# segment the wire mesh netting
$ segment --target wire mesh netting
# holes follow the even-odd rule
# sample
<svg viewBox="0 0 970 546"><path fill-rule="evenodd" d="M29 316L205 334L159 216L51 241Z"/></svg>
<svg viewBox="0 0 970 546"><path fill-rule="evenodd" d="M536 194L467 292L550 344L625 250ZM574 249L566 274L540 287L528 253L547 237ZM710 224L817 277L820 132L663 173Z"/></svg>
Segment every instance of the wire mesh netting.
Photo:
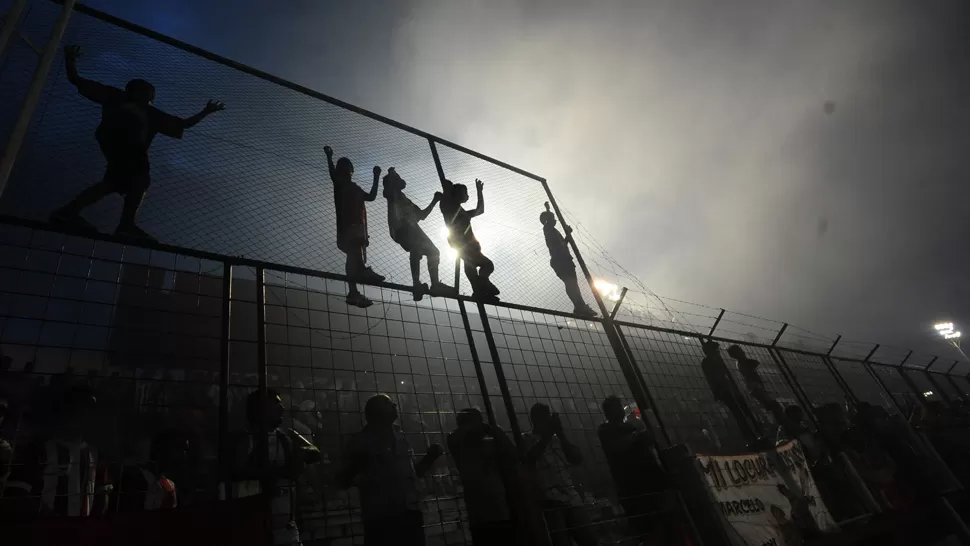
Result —
<svg viewBox="0 0 970 546"><path fill-rule="evenodd" d="M607 435L601 407L607 397L617 396L626 413L650 419L633 400L632 392L623 375L601 323L484 305L486 319L493 335L498 359L506 378L517 425L523 431L523 449L531 445L527 439L532 433L531 413L535 405L542 404L561 417L565 437L579 448L582 464L554 469L566 482L576 486L588 517L579 523L573 522L568 527L579 527L581 531L608 537L615 543L632 538L640 522L631 520L634 513L640 514L638 519L656 520L665 509L661 494L639 492L622 497L617 493L623 484L615 484L616 474L611 474L602 440ZM475 345L484 369L493 368L495 364L487 348L487 342L483 340ZM551 518L559 509L545 513L547 525L552 529L567 527ZM656 458L655 453L651 450L644 456ZM500 423L508 417L503 408ZM486 374L488 383L492 385L492 375ZM659 469L659 461L650 463ZM498 409L498 399L493 404Z"/></svg>
<svg viewBox="0 0 970 546"><path fill-rule="evenodd" d="M927 379L933 386L935 391L937 390L941 392L943 397L946 401L951 403L961 399L962 397L958 389L952 382L948 381L947 376L940 374L925 371Z"/></svg>
<svg viewBox="0 0 970 546"><path fill-rule="evenodd" d="M918 398L912 387L907 383L900 370L896 368L882 365L871 365L870 368L880 379L898 406L902 408L907 414L914 408L918 407Z"/></svg>
<svg viewBox="0 0 970 546"><path fill-rule="evenodd" d="M38 231L5 227L0 230L0 351L3 378L0 395L9 403L3 434L14 450L11 478L3 492L4 516L75 515L139 510L148 500L145 472L158 472L159 454L177 444L189 445L178 494L188 504L215 499L219 388L219 337L222 314L221 264L186 257ZM86 499L61 487L59 479L43 479L33 471L75 449L83 450L72 457L88 456L99 472L87 474L97 493ZM11 485L15 482L26 486L22 491Z"/></svg>
<svg viewBox="0 0 970 546"><path fill-rule="evenodd" d="M824 361L822 356L795 352L780 349L776 351L779 356L793 374L813 405L822 405L828 403L834 403L843 404L849 399L847 394Z"/></svg>
<svg viewBox="0 0 970 546"><path fill-rule="evenodd" d="M423 208L441 188L428 139L294 90L84 14L75 13L64 42L82 44L86 51L79 61L81 76L121 88L135 76L152 82L157 90L156 107L184 118L200 110L209 98L222 100L229 106L186 132L181 141L158 136L150 151L153 185L138 218L143 227L167 244L323 271L344 273L345 257L336 247L335 205L323 147L328 145L355 164L355 182L367 192L372 186L372 166L394 167L408 183L406 196ZM472 221L485 252L496 264L495 283L501 288L503 300L544 308L571 311L573 307L551 268L538 217L548 197L539 181L439 144L445 176L470 188L471 201L465 207L475 206L474 179L485 181L486 214ZM104 175L104 160L93 135L100 118L100 106L80 96L63 73L63 56L59 53L10 183L0 205L2 212L39 221ZM376 201L368 204L369 264L392 283L411 284L408 254L388 236L386 201L379 193ZM36 59L23 45L6 61L0 92L5 116L13 116ZM443 253L442 279L453 278L454 251L449 248L441 214L435 211L421 225ZM85 217L102 231L112 231L117 221L122 199L111 197L85 211ZM25 23L25 32L44 36L59 5L40 1ZM588 302L594 302L580 271L580 285ZM471 294L467 281L462 280L463 293Z"/></svg>
<svg viewBox="0 0 970 546"><path fill-rule="evenodd" d="M893 413L899 412L890 395L869 372L864 363L835 358L831 358L831 362L855 397L861 401L880 406Z"/></svg>

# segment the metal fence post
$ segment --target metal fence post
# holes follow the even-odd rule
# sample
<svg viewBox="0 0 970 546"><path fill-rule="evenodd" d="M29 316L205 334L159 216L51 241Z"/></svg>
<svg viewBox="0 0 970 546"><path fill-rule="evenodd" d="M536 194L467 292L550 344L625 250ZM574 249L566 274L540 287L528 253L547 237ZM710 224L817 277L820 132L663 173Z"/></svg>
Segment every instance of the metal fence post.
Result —
<svg viewBox="0 0 970 546"><path fill-rule="evenodd" d="M60 44L73 11L76 0L63 0L62 9L48 38L44 52L39 61L32 80L20 109L20 113L12 130L0 160L0 196L2 196L11 175L20 149L26 136L29 125L32 119Z"/></svg>
<svg viewBox="0 0 970 546"><path fill-rule="evenodd" d="M256 308L257 330L257 362L258 388L264 403L267 395L267 370L265 328L265 270L261 266L256 268ZM260 419L253 432L256 436L253 443L257 456L257 462L260 469L268 468L268 432L265 427L264 420ZM262 485L267 486L268 482ZM268 490L265 486L264 491Z"/></svg>
<svg viewBox="0 0 970 546"><path fill-rule="evenodd" d="M493 425L497 424L488 391L480 360L477 353L473 335L464 302L459 298L458 303L463 324L466 334L475 369L483 399L483 404L489 422Z"/></svg>
<svg viewBox="0 0 970 546"><path fill-rule="evenodd" d="M232 267L229 262L223 262L222 311L221 319L220 358L218 433L219 456L218 460L219 470L221 477L220 481L228 484L230 472L230 458L228 440L229 414L230 340L230 327ZM227 498L231 498L231 487L225 486Z"/></svg>
<svg viewBox="0 0 970 546"><path fill-rule="evenodd" d="M648 409L652 409L661 433L666 441L667 445L672 445L671 439L662 417L649 388L646 384L645 380L641 374L637 374L637 379L643 382L642 387L645 395L649 404ZM624 348L627 352L631 361L635 363L636 360L633 354L632 349L627 340L620 326L615 324L616 331Z"/></svg>
<svg viewBox="0 0 970 546"><path fill-rule="evenodd" d="M444 190L446 178L435 141L429 137L428 140L429 145L439 178L439 180ZM459 288L460 282L461 257L457 256L455 260L454 271L454 286L456 293L460 292Z"/></svg>
<svg viewBox="0 0 970 546"><path fill-rule="evenodd" d="M825 355L819 355L822 361L833 376L843 389L853 400L855 404L859 404L860 400L851 387L838 370L834 363L829 355L832 351Z"/></svg>
<svg viewBox="0 0 970 546"><path fill-rule="evenodd" d="M507 382L490 326L488 317L483 303L477 301L477 306L482 322L484 332L500 389L509 419L509 425L517 447L521 452L522 446L521 429L518 422L512 397Z"/></svg>
<svg viewBox="0 0 970 546"><path fill-rule="evenodd" d="M773 347L768 349L769 354L778 366L794 394L798 397L800 402L817 427L818 421L814 413L811 399L804 390L797 378L791 370L780 351Z"/></svg>

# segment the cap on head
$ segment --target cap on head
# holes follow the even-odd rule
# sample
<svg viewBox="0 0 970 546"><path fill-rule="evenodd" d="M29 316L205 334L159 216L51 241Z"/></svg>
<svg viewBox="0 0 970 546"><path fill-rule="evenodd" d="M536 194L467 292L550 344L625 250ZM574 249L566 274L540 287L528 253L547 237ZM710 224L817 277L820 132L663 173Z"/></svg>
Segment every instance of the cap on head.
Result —
<svg viewBox="0 0 970 546"><path fill-rule="evenodd" d="M703 350L705 354L716 354L720 348L719 344L715 341L707 341L702 344Z"/></svg>
<svg viewBox="0 0 970 546"><path fill-rule="evenodd" d="M385 198L389 197L392 193L402 190L406 186L406 182L400 176L396 171L394 167L390 167L383 179L383 187L384 185L383 195Z"/></svg>

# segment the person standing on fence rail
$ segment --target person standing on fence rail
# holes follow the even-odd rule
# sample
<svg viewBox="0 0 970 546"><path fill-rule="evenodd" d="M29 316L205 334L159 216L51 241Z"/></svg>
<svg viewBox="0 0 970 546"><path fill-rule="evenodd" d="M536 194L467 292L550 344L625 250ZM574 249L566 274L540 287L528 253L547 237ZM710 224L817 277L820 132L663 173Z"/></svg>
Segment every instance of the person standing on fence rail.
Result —
<svg viewBox="0 0 970 546"><path fill-rule="evenodd" d="M567 295L574 306L574 314L580 317L587 318L595 317L597 313L585 302L579 287L575 264L571 255L567 244L571 238L571 228L564 226L565 238L556 228L556 218L550 209L550 204L546 202L544 212L540 214L540 222L543 226L543 231L546 244L550 254L550 265L559 279L563 281Z"/></svg>
<svg viewBox="0 0 970 546"><path fill-rule="evenodd" d="M148 149L157 133L173 138L181 138L185 130L194 126L210 114L225 109L223 102L210 100L201 112L185 119L166 113L154 107L155 87L145 80L135 79L128 82L123 90L80 77L75 63L82 53L80 46L70 45L65 48L65 60L68 80L75 85L82 96L103 106L101 121L95 133L96 139L108 164L102 181L84 190L69 203L53 212L49 218L52 224L89 233L97 230L79 215L83 209L114 193L124 195L124 204L116 235L154 241L152 237L136 225L136 215L150 184Z"/></svg>
<svg viewBox="0 0 970 546"><path fill-rule="evenodd" d="M346 157L340 157L334 165L333 150L330 146L325 146L324 151L328 161L329 174L333 184L337 229L337 248L346 254L346 273L349 278L349 290L346 300L348 305L364 308L371 306L373 302L360 293L355 281L371 284L378 284L386 279L366 266L366 248L369 244L367 226L366 203L376 200L381 169L378 165L373 168L373 183L370 191L366 193L353 181L354 167L351 161Z"/></svg>
<svg viewBox="0 0 970 546"><path fill-rule="evenodd" d="M489 279L494 270L494 263L482 253L481 245L475 236L471 224L471 219L484 213L483 181L476 179L477 205L475 209L467 212L461 205L469 200L468 189L464 184L455 184L447 180L442 181L443 195L439 206L449 231L448 242L457 252L464 264L464 271L472 287L474 296L479 300L495 302L500 291Z"/></svg>
<svg viewBox="0 0 970 546"><path fill-rule="evenodd" d="M442 197L441 192L436 192L432 201L425 209L420 209L403 192L407 182L391 166L383 181L384 188L383 195L388 201L388 221L391 238L410 254L410 264L412 277L414 301L420 301L426 293L435 296L452 296L455 289L440 282L439 273L440 251L418 224L428 216ZM420 264L423 256L427 256L427 266L431 282L430 288L420 280Z"/></svg>

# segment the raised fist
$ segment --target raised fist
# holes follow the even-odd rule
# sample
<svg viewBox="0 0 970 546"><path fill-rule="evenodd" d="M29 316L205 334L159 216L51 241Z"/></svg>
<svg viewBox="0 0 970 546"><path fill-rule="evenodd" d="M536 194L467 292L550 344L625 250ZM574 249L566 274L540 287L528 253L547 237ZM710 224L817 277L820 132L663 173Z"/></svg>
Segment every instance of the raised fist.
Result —
<svg viewBox="0 0 970 546"><path fill-rule="evenodd" d="M440 201L443 197L443 196L442 192L439 191L434 193L433 198L436 201Z"/></svg>
<svg viewBox="0 0 970 546"><path fill-rule="evenodd" d="M332 157L333 155L333 149L329 146L325 146L324 149L324 151L327 157Z"/></svg>
<svg viewBox="0 0 970 546"><path fill-rule="evenodd" d="M377 166L374 166L373 170L373 174L375 178L379 177L382 171L381 167Z"/></svg>
<svg viewBox="0 0 970 546"><path fill-rule="evenodd" d="M477 179L476 180L475 182L476 186L476 190L478 191L482 191L484 186L484 184L481 180Z"/></svg>
<svg viewBox="0 0 970 546"><path fill-rule="evenodd" d="M222 101L209 100L206 105L204 109L207 113L212 113L220 111L225 109L225 105Z"/></svg>

